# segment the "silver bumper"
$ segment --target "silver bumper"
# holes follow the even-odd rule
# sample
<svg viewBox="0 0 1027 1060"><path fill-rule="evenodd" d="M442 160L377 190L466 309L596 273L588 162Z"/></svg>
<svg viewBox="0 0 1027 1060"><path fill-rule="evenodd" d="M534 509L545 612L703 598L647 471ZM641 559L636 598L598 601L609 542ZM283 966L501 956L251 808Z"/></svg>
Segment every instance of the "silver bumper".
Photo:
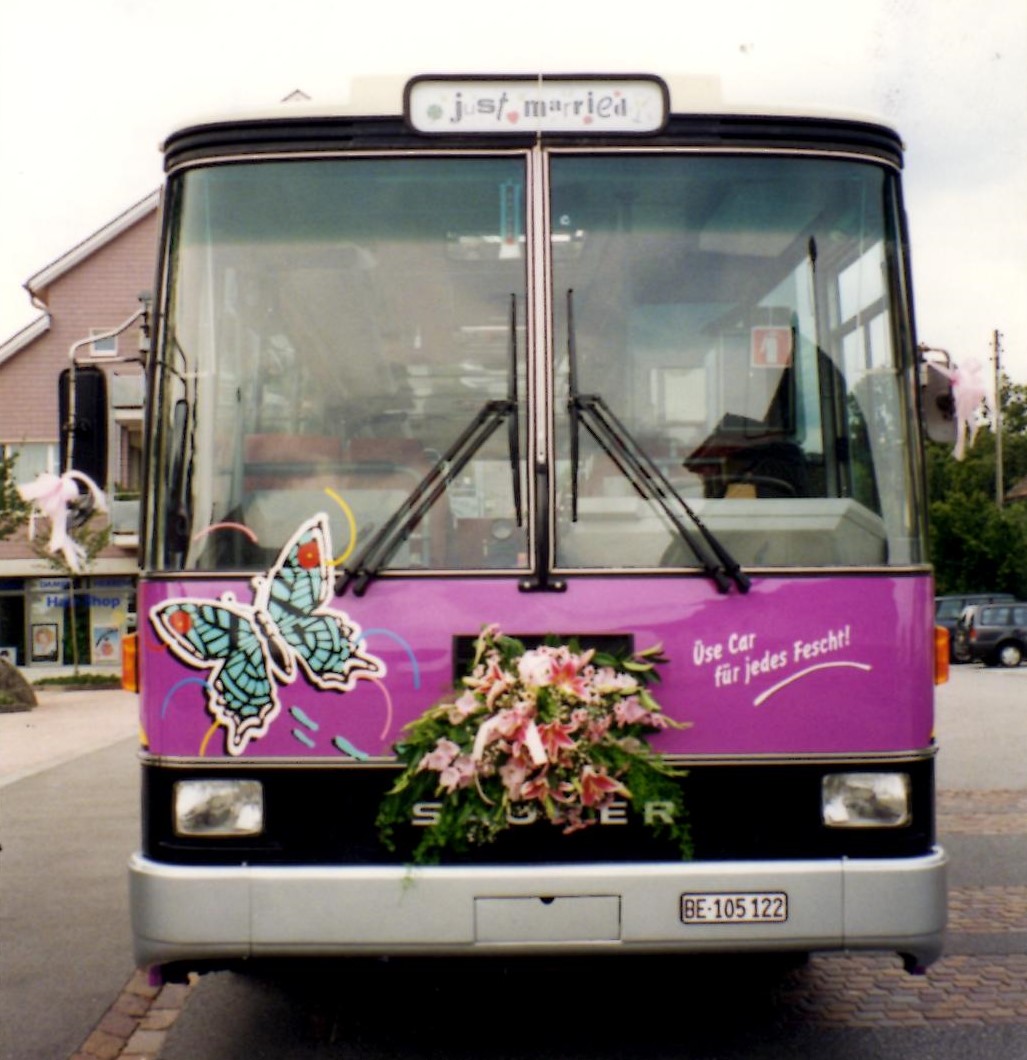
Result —
<svg viewBox="0 0 1027 1060"><path fill-rule="evenodd" d="M136 855L130 861L130 894L136 960L141 967L184 961L227 961L244 958L404 954L779 951L870 949L902 953L910 965L924 967L940 955L946 918L946 855L940 849L920 858L761 862L608 864L574 866L372 867L205 867L165 865ZM681 915L683 893L784 892L788 894L788 920L776 923L685 924Z"/></svg>

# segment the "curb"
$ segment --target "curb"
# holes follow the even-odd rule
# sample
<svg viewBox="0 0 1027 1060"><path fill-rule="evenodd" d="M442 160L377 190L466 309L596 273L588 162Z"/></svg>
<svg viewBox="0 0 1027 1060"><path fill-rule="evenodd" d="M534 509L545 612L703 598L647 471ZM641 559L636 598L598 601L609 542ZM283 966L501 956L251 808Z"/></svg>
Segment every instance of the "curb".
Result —
<svg viewBox="0 0 1027 1060"><path fill-rule="evenodd" d="M138 970L125 986L117 999L69 1060L155 1060L160 1056L168 1032L180 1014L195 982L195 976L186 984L169 984L159 987L150 985L147 973Z"/></svg>

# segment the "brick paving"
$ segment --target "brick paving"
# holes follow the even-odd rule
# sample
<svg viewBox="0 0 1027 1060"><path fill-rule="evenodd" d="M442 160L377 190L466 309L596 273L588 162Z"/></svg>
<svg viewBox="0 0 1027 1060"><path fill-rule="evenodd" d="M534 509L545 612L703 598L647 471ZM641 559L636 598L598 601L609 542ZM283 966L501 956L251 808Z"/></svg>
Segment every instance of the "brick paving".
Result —
<svg viewBox="0 0 1027 1060"><path fill-rule="evenodd" d="M941 1023L956 1025L1027 1024L1027 953L999 957L958 955L941 958L923 977L906 974L897 958L882 956L852 956L830 955L812 957L809 967L790 976L777 995L779 1013L785 1021L830 1026L865 1027L905 1027Z"/></svg>
<svg viewBox="0 0 1027 1060"><path fill-rule="evenodd" d="M145 972L136 972L123 989L122 993L70 1060L156 1060L160 1055L167 1033L181 1012L191 989L191 984L169 984L162 987L152 986Z"/></svg>
<svg viewBox="0 0 1027 1060"><path fill-rule="evenodd" d="M1027 886L982 886L978 887L950 887L948 905L950 932L984 933L1012 931L1027 932Z"/></svg>
<svg viewBox="0 0 1027 1060"><path fill-rule="evenodd" d="M1004 835L1027 835L1027 790L1010 791L941 791L937 797L938 819L938 829L941 834Z"/></svg>
<svg viewBox="0 0 1027 1060"><path fill-rule="evenodd" d="M805 967L787 975L776 992L775 1003L781 1022L832 1027L864 1027L981 1026L997 1024L1027 1024L1027 953L1000 955L970 955L954 953L936 962L923 977L907 974L898 958L888 955L815 955ZM158 1060L168 1033L188 999L193 984L151 986L145 974L138 971L71 1060ZM1019 791L941 791L938 796L938 828L940 834L1027 835L1027 790ZM1027 886L950 887L949 896L949 930L951 935L1027 932Z"/></svg>

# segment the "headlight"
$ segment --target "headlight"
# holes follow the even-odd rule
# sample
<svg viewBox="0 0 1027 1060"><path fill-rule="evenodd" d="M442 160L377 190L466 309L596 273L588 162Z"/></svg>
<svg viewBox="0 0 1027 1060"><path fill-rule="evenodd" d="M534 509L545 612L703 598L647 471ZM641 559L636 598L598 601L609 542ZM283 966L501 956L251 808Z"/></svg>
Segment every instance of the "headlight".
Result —
<svg viewBox="0 0 1027 1060"><path fill-rule="evenodd" d="M822 812L824 824L829 827L852 828L885 827L899 827L909 824L911 817L911 783L907 773L846 773L825 775L822 781Z"/></svg>
<svg viewBox="0 0 1027 1060"><path fill-rule="evenodd" d="M259 781L218 779L214 780L185 780L174 784L173 803L174 827L176 834L183 836L228 837L256 835L263 831L263 787Z"/></svg>

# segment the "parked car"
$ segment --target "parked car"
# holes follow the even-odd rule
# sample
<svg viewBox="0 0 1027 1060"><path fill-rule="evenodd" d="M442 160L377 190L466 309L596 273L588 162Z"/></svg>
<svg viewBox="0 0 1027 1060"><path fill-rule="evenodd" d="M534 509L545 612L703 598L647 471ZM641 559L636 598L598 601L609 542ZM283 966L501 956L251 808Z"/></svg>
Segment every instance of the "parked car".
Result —
<svg viewBox="0 0 1027 1060"><path fill-rule="evenodd" d="M949 646L950 650L950 660L954 662L965 663L972 661L972 657L970 652L969 635L973 617L980 605L969 605L963 609L956 623L955 629L950 632Z"/></svg>
<svg viewBox="0 0 1027 1060"><path fill-rule="evenodd" d="M979 660L990 666L1018 667L1027 655L1027 602L1014 602L1010 604L992 604L974 607L964 618L961 630L965 630L970 655L972 659Z"/></svg>
<svg viewBox="0 0 1027 1060"><path fill-rule="evenodd" d="M949 631L950 657L951 662L961 663L971 661L965 638L961 640L957 635L959 627L959 619L967 607L995 603L1015 602L1013 594L996 592L972 593L936 596L935 624L945 628Z"/></svg>

